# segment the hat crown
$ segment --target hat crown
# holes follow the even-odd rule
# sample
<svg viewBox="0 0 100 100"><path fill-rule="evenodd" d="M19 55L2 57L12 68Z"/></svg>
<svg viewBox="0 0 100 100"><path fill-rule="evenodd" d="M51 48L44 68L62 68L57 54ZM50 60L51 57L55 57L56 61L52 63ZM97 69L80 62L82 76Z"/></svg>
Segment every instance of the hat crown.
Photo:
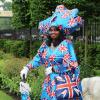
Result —
<svg viewBox="0 0 100 100"><path fill-rule="evenodd" d="M55 10L55 12L62 12L67 8L63 5L58 5Z"/></svg>
<svg viewBox="0 0 100 100"><path fill-rule="evenodd" d="M76 30L81 26L83 21L81 17L79 16L78 15L79 12L77 8L69 10L70 9L68 9L63 5L58 5L56 8L54 13L53 14L53 15L46 19L40 22L39 25L40 33L44 34L42 33L48 33L49 28L52 26L57 26L57 27L61 26L62 30L64 30L65 33L68 34L72 33Z"/></svg>

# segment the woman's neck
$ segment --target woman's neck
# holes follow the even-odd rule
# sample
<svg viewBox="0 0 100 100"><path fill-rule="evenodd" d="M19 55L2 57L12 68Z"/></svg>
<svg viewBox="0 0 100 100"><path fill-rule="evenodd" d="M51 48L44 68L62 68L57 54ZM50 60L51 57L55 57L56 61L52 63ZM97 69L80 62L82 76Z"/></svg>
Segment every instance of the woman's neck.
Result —
<svg viewBox="0 0 100 100"><path fill-rule="evenodd" d="M52 43L53 43L57 40L54 39L52 39Z"/></svg>

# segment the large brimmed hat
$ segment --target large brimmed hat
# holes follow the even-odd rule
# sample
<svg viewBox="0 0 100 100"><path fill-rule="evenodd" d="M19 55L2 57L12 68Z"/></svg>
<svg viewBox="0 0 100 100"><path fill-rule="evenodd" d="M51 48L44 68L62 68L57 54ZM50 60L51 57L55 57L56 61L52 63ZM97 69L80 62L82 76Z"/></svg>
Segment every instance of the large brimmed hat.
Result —
<svg viewBox="0 0 100 100"><path fill-rule="evenodd" d="M54 13L53 14L53 15L46 19L40 22L39 23L39 27L40 33L45 34L50 33L48 31L51 26L55 26L60 27L58 28L64 31L64 33L69 34L73 33L78 28L82 25L82 19L79 15L78 17L79 10L76 8L71 10L67 9L64 5L58 5L56 8Z"/></svg>

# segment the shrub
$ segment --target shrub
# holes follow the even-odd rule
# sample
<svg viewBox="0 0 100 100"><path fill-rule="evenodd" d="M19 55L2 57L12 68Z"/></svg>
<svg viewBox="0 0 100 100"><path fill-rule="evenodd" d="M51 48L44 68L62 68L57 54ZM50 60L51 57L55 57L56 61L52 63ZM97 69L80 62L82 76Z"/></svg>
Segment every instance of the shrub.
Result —
<svg viewBox="0 0 100 100"><path fill-rule="evenodd" d="M94 75L99 76L100 76L100 70L94 70Z"/></svg>
<svg viewBox="0 0 100 100"><path fill-rule="evenodd" d="M1 51L4 47L5 39L0 39L0 49Z"/></svg>
<svg viewBox="0 0 100 100"><path fill-rule="evenodd" d="M5 54L3 51L0 51L0 59L3 59Z"/></svg>
<svg viewBox="0 0 100 100"><path fill-rule="evenodd" d="M37 52L37 51L42 43L40 42L42 41L35 41L32 43L32 47L31 54L33 57Z"/></svg>
<svg viewBox="0 0 100 100"><path fill-rule="evenodd" d="M17 93L18 95L19 91L19 83L21 79L20 78L20 72L22 68L22 66L23 66L27 63L28 59L24 58L25 59L14 58L12 55L12 59L10 54L9 54L10 55L10 59L2 59L0 62L0 69L1 67L0 72L0 76L1 82L0 82L2 85L0 87L3 89L7 89L11 92L13 93Z"/></svg>
<svg viewBox="0 0 100 100"><path fill-rule="evenodd" d="M31 71L29 74L28 79L28 81L31 87L32 91L31 92L31 96L32 100L40 100L41 90L42 90L42 86L44 79L44 67L40 67L36 69Z"/></svg>
<svg viewBox="0 0 100 100"><path fill-rule="evenodd" d="M36 54L37 50L39 47L41 43L41 41L36 40L38 41L33 41L32 44L32 48L30 51L30 43L27 39L27 41L15 40L0 40L0 49L1 49L6 53L11 53L16 57L30 57L30 55L33 56Z"/></svg>
<svg viewBox="0 0 100 100"><path fill-rule="evenodd" d="M15 93L18 95L20 95L19 90L19 84L21 80L20 76L20 72L22 68L22 66L26 65L28 63L29 59L25 58L16 58L9 54L10 55L9 59L5 59L7 58L0 60L0 69L1 67L0 72L0 85L1 83L0 87L3 89L7 89L10 93L16 94ZM42 67L40 67L36 69L29 72L27 80L30 85L32 90L31 95L32 98L36 98L33 100L37 100L35 99L39 100L41 91L42 85L44 78L44 68Z"/></svg>
<svg viewBox="0 0 100 100"><path fill-rule="evenodd" d="M85 60L85 44L82 42L78 41L74 43L76 44L74 45L75 47L76 53L80 67L80 72L81 70L80 74L81 78L92 76L95 76L97 74L94 74L94 69L96 69L100 68L100 52L99 54L100 50L100 47L99 49L100 45L100 44L87 44L87 56Z"/></svg>

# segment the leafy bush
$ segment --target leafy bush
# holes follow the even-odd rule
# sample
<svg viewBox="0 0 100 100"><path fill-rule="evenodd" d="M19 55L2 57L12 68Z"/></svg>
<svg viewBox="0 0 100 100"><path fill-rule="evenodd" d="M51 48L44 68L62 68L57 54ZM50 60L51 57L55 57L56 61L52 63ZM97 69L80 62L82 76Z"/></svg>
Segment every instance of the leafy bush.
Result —
<svg viewBox="0 0 100 100"><path fill-rule="evenodd" d="M97 76L100 76L100 69L98 70L94 70L94 74Z"/></svg>
<svg viewBox="0 0 100 100"><path fill-rule="evenodd" d="M31 54L33 57L37 52L37 51L39 48L41 44L41 41L36 41L32 43L32 47Z"/></svg>
<svg viewBox="0 0 100 100"><path fill-rule="evenodd" d="M20 72L22 68L22 66L26 64L28 60L29 59L23 58L24 59L15 58L11 55L9 53L10 58L9 56L9 59L3 58L5 59L0 60L0 77L1 81L0 82L2 85L0 85L1 88L5 89L9 89L10 92L15 93L19 93L19 83L21 79L20 78Z"/></svg>
<svg viewBox="0 0 100 100"><path fill-rule="evenodd" d="M93 58L95 58L94 62L95 60L95 65L96 69L100 69L100 44L97 44L96 47L96 56Z"/></svg>
<svg viewBox="0 0 100 100"><path fill-rule="evenodd" d="M21 57L25 56L24 45L24 41L18 41L10 40L6 40L4 44L4 46L3 51L7 53L11 53L15 56L17 57Z"/></svg>
<svg viewBox="0 0 100 100"><path fill-rule="evenodd" d="M31 55L32 56L36 54L37 50L39 47L41 43L41 41L36 41L32 42L32 50L30 50L30 43L27 39L27 41L15 40L0 40L0 49L2 50L6 53L11 53L16 57L29 57Z"/></svg>
<svg viewBox="0 0 100 100"><path fill-rule="evenodd" d="M4 48L5 39L0 39L0 49Z"/></svg>
<svg viewBox="0 0 100 100"><path fill-rule="evenodd" d="M92 76L98 75L96 74L94 74L94 69L99 69L100 67L100 44L87 44L87 56L85 60L85 44L82 42L75 42L75 47L76 53L80 67L80 72L81 70L80 74L81 78Z"/></svg>
<svg viewBox="0 0 100 100"><path fill-rule="evenodd" d="M9 92L14 94L17 93L15 94L20 95L19 90L19 84L21 80L20 76L20 72L22 68L22 66L26 65L28 63L29 59L25 58L16 58L13 56L9 54L7 56L9 55L10 56L9 59L3 58L5 59L0 60L0 85L1 83L0 87L3 89L5 89L9 90ZM40 67L36 69L29 72L28 77L28 79L27 80L30 85L32 90L31 95L32 98L36 98L33 100L37 100L35 99L39 100L41 91L42 85L44 78L44 68L42 67Z"/></svg>
<svg viewBox="0 0 100 100"><path fill-rule="evenodd" d="M3 58L5 54L3 51L0 51L0 59L4 59Z"/></svg>
<svg viewBox="0 0 100 100"><path fill-rule="evenodd" d="M6 53L11 52L11 48L14 43L13 41L7 40L6 40L4 44L4 49L3 49Z"/></svg>
<svg viewBox="0 0 100 100"><path fill-rule="evenodd" d="M36 69L31 71L29 74L28 79L28 81L31 87L32 91L31 92L31 96L32 100L40 100L41 90L42 90L42 86L44 79L44 67L40 67Z"/></svg>

